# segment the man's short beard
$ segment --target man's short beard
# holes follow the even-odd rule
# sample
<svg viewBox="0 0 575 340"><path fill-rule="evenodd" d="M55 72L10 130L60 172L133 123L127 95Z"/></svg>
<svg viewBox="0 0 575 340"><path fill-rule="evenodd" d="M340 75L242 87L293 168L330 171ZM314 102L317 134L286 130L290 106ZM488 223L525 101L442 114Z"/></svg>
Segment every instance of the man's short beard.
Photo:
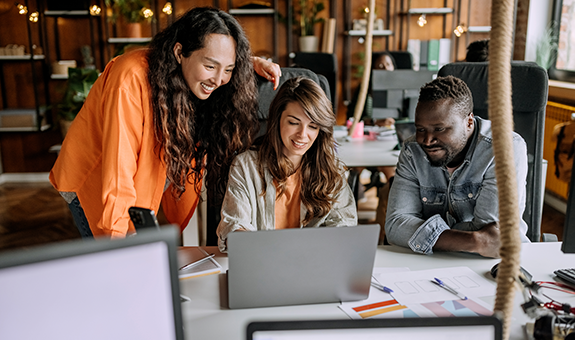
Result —
<svg viewBox="0 0 575 340"><path fill-rule="evenodd" d="M454 156L451 151L445 148L443 149L446 153L441 159L437 160L432 160L428 155L428 159L432 167L441 167L446 166L452 161L455 156Z"/></svg>

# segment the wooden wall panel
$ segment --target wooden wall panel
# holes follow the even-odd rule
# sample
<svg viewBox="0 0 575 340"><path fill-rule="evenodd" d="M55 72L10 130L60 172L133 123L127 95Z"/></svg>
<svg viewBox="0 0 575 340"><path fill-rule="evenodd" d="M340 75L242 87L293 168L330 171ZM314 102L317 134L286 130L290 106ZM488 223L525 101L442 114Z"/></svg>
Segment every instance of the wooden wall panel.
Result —
<svg viewBox="0 0 575 340"><path fill-rule="evenodd" d="M9 133L0 133L0 146L1 150L3 171L7 173L28 172L48 172L52 167L56 159L57 155L49 152L49 148L53 145L61 143L62 139L60 132L56 130L43 132Z"/></svg>

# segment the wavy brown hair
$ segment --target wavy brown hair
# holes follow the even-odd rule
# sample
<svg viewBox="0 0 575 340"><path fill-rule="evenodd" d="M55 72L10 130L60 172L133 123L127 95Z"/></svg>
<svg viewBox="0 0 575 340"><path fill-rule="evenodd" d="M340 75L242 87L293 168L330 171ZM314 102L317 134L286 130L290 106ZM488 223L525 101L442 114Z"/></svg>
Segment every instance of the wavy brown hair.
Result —
<svg viewBox="0 0 575 340"><path fill-rule="evenodd" d="M199 195L199 184L204 176L202 169L206 169L205 179L209 197L216 204L222 199L225 192L230 164L236 154L244 151L251 145L253 138L258 131L256 86L249 43L241 27L233 17L222 11L211 8L193 8L166 29L155 36L151 43L148 57L149 67L148 77L150 84L156 137L167 168L167 176L172 185L172 194L179 197L186 189L186 182L193 183ZM184 78L180 64L176 60L173 50L176 43L182 44L182 57L189 57L193 52L204 48L206 39L210 34L221 34L232 37L236 44L236 60L231 79L227 84L215 90L207 100L199 100L189 88Z"/></svg>
<svg viewBox="0 0 575 340"><path fill-rule="evenodd" d="M280 123L282 115L288 104L294 102L300 104L310 120L319 126L319 133L313 144L303 156L301 162L301 174L302 180L300 197L308 212L303 222L305 226L313 217L322 217L328 214L335 200L334 196L344 185L340 164L335 152L335 140L333 136L333 127L337 121L332 109L332 105L319 85L312 80L304 77L297 77L288 80L282 85L270 106L268 122L266 134L256 141L255 149L258 153L258 172L265 183L264 168L268 168L272 176L278 183L277 197L284 194L286 179L296 171L293 164L283 153L283 144L280 131Z"/></svg>

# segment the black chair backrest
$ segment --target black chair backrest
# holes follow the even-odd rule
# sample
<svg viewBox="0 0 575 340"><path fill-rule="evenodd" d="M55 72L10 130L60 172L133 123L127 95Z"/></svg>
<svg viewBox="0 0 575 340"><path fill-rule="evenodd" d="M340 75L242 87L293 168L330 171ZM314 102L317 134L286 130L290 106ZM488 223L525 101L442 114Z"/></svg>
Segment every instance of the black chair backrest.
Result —
<svg viewBox="0 0 575 340"><path fill-rule="evenodd" d="M389 51L389 54L394 58L396 69L409 69L409 70L413 69L413 57L411 53L407 51Z"/></svg>
<svg viewBox="0 0 575 340"><path fill-rule="evenodd" d="M512 99L514 122L514 130L524 138L527 144L529 168L527 178L527 194L525 211L523 217L529 227L527 236L532 241L536 242L540 241L540 227L542 211L542 181L543 177L542 162L545 112L548 93L548 76L546 71L535 63L514 60L511 64L512 92ZM487 85L488 81L488 62L461 62L444 65L439 71L438 76L452 75L465 81L473 94L474 114L483 118L488 119Z"/></svg>
<svg viewBox="0 0 575 340"><path fill-rule="evenodd" d="M326 53L296 52L293 61L296 67L308 69L319 75L323 75L327 79L329 86L330 99L332 103L334 112L337 114L337 95L336 91L337 73L337 58L335 54Z"/></svg>

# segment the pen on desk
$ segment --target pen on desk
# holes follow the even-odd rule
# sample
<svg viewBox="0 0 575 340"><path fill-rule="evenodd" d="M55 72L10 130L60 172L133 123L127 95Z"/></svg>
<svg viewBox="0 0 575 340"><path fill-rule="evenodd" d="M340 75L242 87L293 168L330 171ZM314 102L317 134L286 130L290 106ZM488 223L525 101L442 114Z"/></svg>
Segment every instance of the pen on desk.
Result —
<svg viewBox="0 0 575 340"><path fill-rule="evenodd" d="M467 297L464 295L458 292L458 291L444 283L443 281L437 278L434 278L435 281L432 280L431 282L435 284L453 294L463 300L467 300Z"/></svg>
<svg viewBox="0 0 575 340"><path fill-rule="evenodd" d="M216 254L211 254L207 256L194 262L190 263L179 268L180 272L182 270L184 270L199 264L202 263L207 260L214 257L215 255Z"/></svg>
<svg viewBox="0 0 575 340"><path fill-rule="evenodd" d="M371 284L374 287L382 291L391 295L392 292L393 294L393 290L392 289L375 282L372 281Z"/></svg>

